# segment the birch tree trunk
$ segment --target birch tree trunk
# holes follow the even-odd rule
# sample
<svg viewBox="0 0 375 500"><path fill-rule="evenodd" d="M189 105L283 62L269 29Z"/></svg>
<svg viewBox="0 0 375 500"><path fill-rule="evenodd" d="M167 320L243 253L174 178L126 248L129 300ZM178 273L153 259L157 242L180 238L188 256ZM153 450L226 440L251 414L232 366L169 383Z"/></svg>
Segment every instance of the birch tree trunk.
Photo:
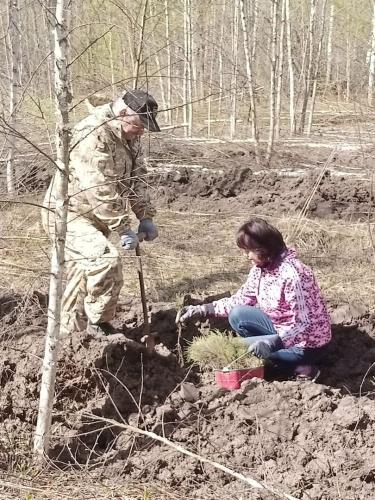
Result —
<svg viewBox="0 0 375 500"><path fill-rule="evenodd" d="M335 15L335 6L333 2L330 7L329 23L327 40L326 61L326 70L325 85L325 89L324 93L326 93L329 87L331 82L332 68L332 45L334 25Z"/></svg>
<svg viewBox="0 0 375 500"><path fill-rule="evenodd" d="M141 60L143 53L144 40L144 36L146 24L146 20L148 4L148 0L145 0L144 2L141 20L138 47L133 74L133 87L135 90L138 86Z"/></svg>
<svg viewBox="0 0 375 500"><path fill-rule="evenodd" d="M295 110L298 110L299 102L302 95L302 98L305 90L304 87L306 84L306 76L308 57L309 42L308 38L308 29L305 34L305 27L303 26L300 37L300 45L302 41L302 60L300 64L300 68L298 78L295 83L296 83L295 88L296 92L295 93ZM296 62L297 58L296 56L294 62ZM297 115L296 117L296 123L297 121ZM297 128L297 122L296 124L296 130Z"/></svg>
<svg viewBox="0 0 375 500"><path fill-rule="evenodd" d="M158 50L155 50L155 55L154 53L156 66L159 76L159 82L161 97L162 105L163 109L167 109L166 94L165 96L164 84L161 66L161 63ZM153 19L155 18L156 14L153 6L151 2L149 7L150 13L150 18ZM155 30L153 30L152 35L152 39L155 47L157 47L157 42L155 34Z"/></svg>
<svg viewBox="0 0 375 500"><path fill-rule="evenodd" d="M277 141L280 136L280 115L281 111L282 89L283 72L284 60L284 49L285 27L285 20L286 0L282 0L281 9L281 23L279 39L279 46L277 72L276 106L275 115L276 113L275 128L275 137Z"/></svg>
<svg viewBox="0 0 375 500"><path fill-rule="evenodd" d="M189 136L188 135L188 93L188 77L189 73L188 64L188 36L187 29L188 4L188 0L183 0L183 15L184 37L184 56L183 79L183 111L184 133L185 137Z"/></svg>
<svg viewBox="0 0 375 500"><path fill-rule="evenodd" d="M109 61L111 76L111 83L112 99L116 98L115 97L115 77L114 64L114 60L112 46L112 32L108 32L108 43ZM110 18L107 23L110 24L111 20Z"/></svg>
<svg viewBox="0 0 375 500"><path fill-rule="evenodd" d="M184 0L184 81L183 85L184 105L183 109L184 111L185 136L191 137L192 135L193 122L192 95L192 61L191 38L192 38L191 31L191 0Z"/></svg>
<svg viewBox="0 0 375 500"><path fill-rule="evenodd" d="M10 0L8 7L9 11L8 16L9 27L8 32L9 57L10 67L9 110L9 124L12 129L17 128L17 109L18 101L21 85L20 79L21 59L21 36L19 9L19 5L18 0ZM10 139L8 138L9 145L6 164L6 174L7 190L9 194L15 194L15 177L14 162L15 136Z"/></svg>
<svg viewBox="0 0 375 500"><path fill-rule="evenodd" d="M258 128L257 124L256 103L254 95L253 75L252 62L251 55L249 50L248 31L246 20L244 4L244 0L240 0L241 24L243 33L244 49L246 61L247 78L249 90L250 106L250 110L252 133L252 139L254 140L254 144L256 163L260 165L259 139Z"/></svg>
<svg viewBox="0 0 375 500"><path fill-rule="evenodd" d="M347 103L350 99L351 81L351 63L352 49L352 45L350 29L349 28L347 33L346 48L346 92L345 99ZM349 20L348 18L348 22L349 24Z"/></svg>
<svg viewBox="0 0 375 500"><path fill-rule="evenodd" d="M253 8L253 16L252 14L253 24L252 40L251 57L252 61L253 69L255 69L256 55L257 46L258 34L259 15L258 4L258 0L253 0L252 4Z"/></svg>
<svg viewBox="0 0 375 500"><path fill-rule="evenodd" d="M237 104L237 85L238 53L238 41L239 7L239 0L235 0L233 19L232 46L232 65L231 92L230 91L231 101L230 124L230 139L232 140L236 133L236 126Z"/></svg>
<svg viewBox="0 0 375 500"><path fill-rule="evenodd" d="M316 58L315 65L313 80L313 84L312 95L310 105L308 126L307 133L308 137L311 134L313 119L315 105L316 99L317 87L319 67L321 58L323 41L325 28L325 16L327 0L324 0L322 8L322 19L321 30Z"/></svg>
<svg viewBox="0 0 375 500"><path fill-rule="evenodd" d="M309 47L308 52L308 62L306 75L304 85L304 90L300 120L299 132L303 134L305 127L306 114L308 102L311 91L311 79L313 62L314 44L314 30L316 14L317 0L310 0L310 17L309 22L308 43Z"/></svg>
<svg viewBox="0 0 375 500"><path fill-rule="evenodd" d="M373 7L372 26L371 43L371 47L369 65L368 90L368 105L371 106L373 105L374 82L375 78L375 1L373 1Z"/></svg>
<svg viewBox="0 0 375 500"><path fill-rule="evenodd" d="M62 284L62 279L64 264L64 254L67 222L69 159L70 128L69 123L69 104L71 100L67 64L67 32L66 17L69 0L57 0L56 4L54 34L55 43L54 52L54 69L56 100L56 116L57 120L56 135L56 163L57 169L56 178L58 198L56 202L55 217L55 233L52 250L48 313L48 322L46 336L45 351L42 369L42 376L38 416L34 442L34 452L40 460L49 450L49 445L56 372L58 358L60 327Z"/></svg>
<svg viewBox="0 0 375 500"><path fill-rule="evenodd" d="M171 69L172 63L171 52L170 29L169 6L169 0L165 0L164 6L165 10L165 32L167 47L166 46L167 54L167 93L166 97L167 105L167 120L168 124L172 124L172 98L171 75Z"/></svg>
<svg viewBox="0 0 375 500"><path fill-rule="evenodd" d="M212 55L210 62L210 67L209 88L209 94L207 100L207 136L209 137L211 136L211 132L212 110L212 100L213 78L213 73L214 59Z"/></svg>
<svg viewBox="0 0 375 500"><path fill-rule="evenodd" d="M277 57L277 42L278 20L278 12L279 0L272 0L271 9L271 23L272 27L271 36L271 63L270 86L269 109L270 113L269 128L269 135L266 154L266 164L269 166L272 154L275 134L275 114L276 92L276 79Z"/></svg>
<svg viewBox="0 0 375 500"><path fill-rule="evenodd" d="M295 81L292 50L291 33L290 3L290 0L285 0L285 8L286 30L287 46L288 62L289 84L289 107L290 127L290 131L293 136L296 132L295 104Z"/></svg>
<svg viewBox="0 0 375 500"><path fill-rule="evenodd" d="M192 137L193 131L193 115L194 111L193 100L193 86L195 89L195 73L193 61L194 56L193 47L192 25L193 17L192 4L192 0L187 0L187 4L188 8L187 13L188 13L187 20L188 51L188 67L189 71L188 82L188 102L189 114L188 131L189 137Z"/></svg>
<svg viewBox="0 0 375 500"><path fill-rule="evenodd" d="M220 36L219 49L219 55L218 53L219 61L219 87L220 91L219 98L218 112L219 116L221 116L223 97L224 87L223 74L224 76L223 67L223 53L224 49L223 45L224 37L224 32L225 24L223 21L221 24ZM226 3L227 2L223 1L222 8L222 19L225 20Z"/></svg>
<svg viewBox="0 0 375 500"><path fill-rule="evenodd" d="M212 102L213 80L214 58L214 47L211 47L211 52L208 48L208 54L210 57L210 63L209 86L209 91L207 99L207 137L211 137L211 131L212 109ZM216 25L216 7L214 4L213 9L213 18L212 27L209 31L209 36L214 37L214 32Z"/></svg>

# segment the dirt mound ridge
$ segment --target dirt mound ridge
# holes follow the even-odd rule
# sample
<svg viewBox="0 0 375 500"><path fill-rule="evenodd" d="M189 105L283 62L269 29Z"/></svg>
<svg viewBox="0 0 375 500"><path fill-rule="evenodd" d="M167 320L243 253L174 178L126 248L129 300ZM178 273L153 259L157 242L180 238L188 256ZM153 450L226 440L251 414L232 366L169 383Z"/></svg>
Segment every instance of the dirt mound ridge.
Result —
<svg viewBox="0 0 375 500"><path fill-rule="evenodd" d="M173 172L167 172L163 174L153 174L151 184L159 185L158 194L159 203L182 210L189 210L193 199L195 209L207 210L211 209L217 212L239 208L272 213L290 214L301 211L306 201L314 190L314 194L307 210L307 215L317 217L330 217L340 219L350 218L358 220L367 218L369 212L374 210L375 205L373 196L370 191L370 184L366 181L345 177L332 176L329 171L324 175L316 190L315 185L320 173L319 169L294 177L281 175L274 171L262 173L253 172L250 168L232 168L225 171L197 171L184 168Z"/></svg>
<svg viewBox="0 0 375 500"><path fill-rule="evenodd" d="M56 463L63 467L89 463L91 467L101 467L102 475L110 477L117 474L134 480L165 484L184 493L184 498L224 498L235 493L249 499L246 486L207 465L202 465L150 439L135 437L128 432L87 418L86 413L124 421L167 437L188 449L301 498L338 498L338 483L341 497L372 499L375 492L375 464L372 457L375 444L375 414L373 398L373 380L369 371L375 349L375 334L371 319L368 315L361 318L347 317L334 326L334 341L325 359L319 384L286 381L260 382L250 381L239 391L229 393L219 390L214 382L212 373L202 374L192 367L180 366L176 349L175 310L173 304L161 303L152 305L152 330L158 331L160 340L155 355L149 358L127 350L123 345L90 339L79 333L64 344L58 368L52 442ZM8 460L3 460L2 468L28 454L36 419L40 378L40 365L44 344L44 326L26 328L12 340L1 338L0 371L1 392L0 399L0 452L5 450ZM117 321L130 337L137 339L142 335L142 313L131 305L118 313ZM192 383L198 389L196 398L186 398L181 390L181 383ZM199 332L195 325L183 331L185 341ZM254 491L251 498L258 498Z"/></svg>

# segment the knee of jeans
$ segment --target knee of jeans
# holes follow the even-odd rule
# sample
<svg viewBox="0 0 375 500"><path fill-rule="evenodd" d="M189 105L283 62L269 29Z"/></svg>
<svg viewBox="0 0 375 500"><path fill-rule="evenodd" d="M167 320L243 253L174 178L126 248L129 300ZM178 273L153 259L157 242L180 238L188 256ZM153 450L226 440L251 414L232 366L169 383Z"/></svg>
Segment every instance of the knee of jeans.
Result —
<svg viewBox="0 0 375 500"><path fill-rule="evenodd" d="M244 311L249 307L240 305L234 307L229 314L228 319L228 321L230 325L237 333L241 334L239 327L240 322L243 320L243 315Z"/></svg>

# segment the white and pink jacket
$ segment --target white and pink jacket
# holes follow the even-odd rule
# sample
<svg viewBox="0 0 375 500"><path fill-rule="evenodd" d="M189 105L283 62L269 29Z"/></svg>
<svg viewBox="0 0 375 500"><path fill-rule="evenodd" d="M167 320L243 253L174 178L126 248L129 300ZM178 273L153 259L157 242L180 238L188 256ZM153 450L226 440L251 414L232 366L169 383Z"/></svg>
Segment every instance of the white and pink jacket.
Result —
<svg viewBox="0 0 375 500"><path fill-rule="evenodd" d="M247 281L235 294L212 303L209 314L219 317L227 317L232 309L236 306L241 305L257 306L270 318L285 347L317 348L323 346L331 340L331 327L330 318L322 294L311 269L298 259L294 250L288 249L282 255L278 264L273 267L264 267L254 266L250 271Z"/></svg>

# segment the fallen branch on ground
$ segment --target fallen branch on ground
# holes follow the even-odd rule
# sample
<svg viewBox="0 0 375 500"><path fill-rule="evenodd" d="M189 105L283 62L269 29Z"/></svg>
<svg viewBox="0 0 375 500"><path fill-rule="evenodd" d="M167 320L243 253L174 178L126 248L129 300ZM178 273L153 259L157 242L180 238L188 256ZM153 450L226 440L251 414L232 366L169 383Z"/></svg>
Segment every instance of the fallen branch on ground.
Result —
<svg viewBox="0 0 375 500"><path fill-rule="evenodd" d="M99 335L101 334L95 335L90 333L87 338L94 338L94 339L109 343L121 344L132 350L139 352L147 352L146 346L132 339L130 339L124 335L120 333L111 334L104 336Z"/></svg>
<svg viewBox="0 0 375 500"><path fill-rule="evenodd" d="M130 425L118 422L114 420L93 415L89 413L85 413L85 416L96 421L100 421L111 424L115 427L126 429L153 439L162 443L174 449L183 454L191 457L203 463L206 463L248 484L253 488L266 490L281 498L285 498L289 500L300 500L286 493L280 492L265 484L244 475L236 472L219 463L206 458L194 453L171 441L152 432L146 431Z"/></svg>

